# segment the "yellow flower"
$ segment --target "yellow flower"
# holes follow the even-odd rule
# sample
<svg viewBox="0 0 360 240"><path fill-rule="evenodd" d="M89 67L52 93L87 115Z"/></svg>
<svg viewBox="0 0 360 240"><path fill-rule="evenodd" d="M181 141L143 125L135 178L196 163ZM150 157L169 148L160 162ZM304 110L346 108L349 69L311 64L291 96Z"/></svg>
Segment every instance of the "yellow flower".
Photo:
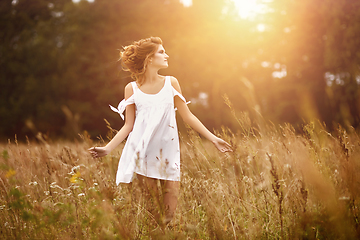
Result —
<svg viewBox="0 0 360 240"><path fill-rule="evenodd" d="M11 169L6 173L5 177L8 178L9 178L16 174L16 171L12 169Z"/></svg>
<svg viewBox="0 0 360 240"><path fill-rule="evenodd" d="M70 179L70 182L72 183L76 183L80 180L78 179L80 176L80 172L77 172L73 175L72 176Z"/></svg>

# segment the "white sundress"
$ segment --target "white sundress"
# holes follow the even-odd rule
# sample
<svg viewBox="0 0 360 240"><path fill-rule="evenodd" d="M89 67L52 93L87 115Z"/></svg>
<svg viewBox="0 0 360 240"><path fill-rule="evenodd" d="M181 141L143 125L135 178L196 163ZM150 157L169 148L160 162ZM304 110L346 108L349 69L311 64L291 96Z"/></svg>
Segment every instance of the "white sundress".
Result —
<svg viewBox="0 0 360 240"><path fill-rule="evenodd" d="M135 104L136 108L136 116L132 132L129 135L122 152L118 167L116 178L116 184L123 183L128 183L132 181L134 173L136 173L147 177L166 180L176 181L180 181L180 155L179 140L174 105L174 97L179 96L182 101L186 102L185 98L177 91L172 87L170 77L166 76L163 88L156 94L147 94L141 91L135 82L131 82L133 90L133 95L126 100L125 99L120 102L117 109L110 106L113 111L118 112L124 120L123 113L126 107L131 104Z"/></svg>

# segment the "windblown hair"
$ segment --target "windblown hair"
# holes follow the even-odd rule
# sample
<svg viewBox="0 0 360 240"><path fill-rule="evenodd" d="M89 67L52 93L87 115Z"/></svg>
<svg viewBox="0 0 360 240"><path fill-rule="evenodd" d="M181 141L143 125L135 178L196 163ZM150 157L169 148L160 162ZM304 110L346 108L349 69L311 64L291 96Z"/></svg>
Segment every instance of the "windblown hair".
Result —
<svg viewBox="0 0 360 240"><path fill-rule="evenodd" d="M150 57L154 55L158 48L162 44L162 40L158 37L149 37L151 38L142 39L138 41L132 42L134 43L123 48L124 50L120 52L120 60L124 71L129 71L133 79L137 81L138 85L142 85L144 81L144 74Z"/></svg>

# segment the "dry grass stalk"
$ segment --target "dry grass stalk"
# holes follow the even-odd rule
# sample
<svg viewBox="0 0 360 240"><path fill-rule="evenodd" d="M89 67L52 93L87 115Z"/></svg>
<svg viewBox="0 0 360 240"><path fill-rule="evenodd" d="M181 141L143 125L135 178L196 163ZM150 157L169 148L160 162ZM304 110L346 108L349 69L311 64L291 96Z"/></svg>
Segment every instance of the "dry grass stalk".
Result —
<svg viewBox="0 0 360 240"><path fill-rule="evenodd" d="M168 228L162 231L150 212L136 179L132 184L116 186L114 180L122 145L110 155L101 159L92 159L85 149L93 145L93 141L85 131L81 136L83 143L33 143L21 144L11 140L8 144L0 146L0 234L3 239L141 239L333 239L359 239L359 188L360 152L359 137L354 130L348 132L341 128L334 135L328 132L319 124L310 123L305 126L304 135L296 134L292 126L262 126L263 134L252 127L246 127L237 135L226 129L217 133L233 144L234 152L225 155L218 153L211 143L204 141L196 134L190 131L188 140L184 140L181 147L182 155L182 176L179 203L175 218ZM245 117L238 121L245 127L248 123Z"/></svg>

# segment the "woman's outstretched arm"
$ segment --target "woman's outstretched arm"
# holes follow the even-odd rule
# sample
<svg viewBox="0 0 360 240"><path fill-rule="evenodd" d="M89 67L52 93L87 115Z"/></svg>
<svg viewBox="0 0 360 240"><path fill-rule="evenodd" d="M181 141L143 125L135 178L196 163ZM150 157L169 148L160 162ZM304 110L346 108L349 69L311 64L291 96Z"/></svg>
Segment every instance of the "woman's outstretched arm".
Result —
<svg viewBox="0 0 360 240"><path fill-rule="evenodd" d="M108 154L122 142L129 134L132 131L135 119L135 104L131 104L126 107L125 118L125 123L112 140L104 147L93 147L89 149L88 149L91 154L94 158L106 156ZM128 99L133 93L132 87L130 83L125 87L124 96L125 94L125 99Z"/></svg>
<svg viewBox="0 0 360 240"><path fill-rule="evenodd" d="M196 131L213 143L218 149L219 151L223 152L232 151L231 146L227 142L222 139L217 137L206 128L201 122L189 109L186 103L177 96L176 96L174 100L175 107L177 107L178 111L185 123L186 123L190 126ZM173 87L181 94L182 94L180 86L176 78L172 77L171 78L171 82Z"/></svg>

